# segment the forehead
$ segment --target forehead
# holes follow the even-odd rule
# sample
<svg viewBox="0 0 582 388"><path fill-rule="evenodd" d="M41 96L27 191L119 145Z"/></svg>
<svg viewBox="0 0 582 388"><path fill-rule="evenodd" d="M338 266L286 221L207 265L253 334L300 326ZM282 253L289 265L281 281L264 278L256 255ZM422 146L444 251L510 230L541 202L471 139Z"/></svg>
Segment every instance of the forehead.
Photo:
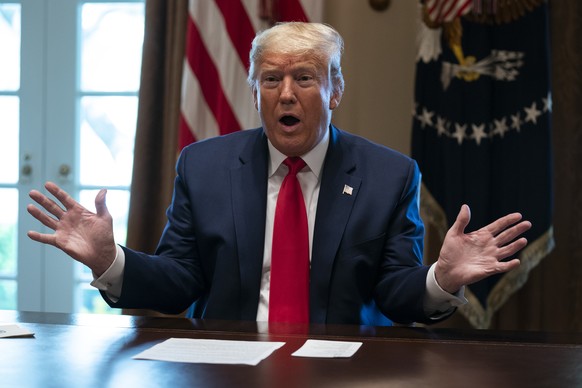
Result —
<svg viewBox="0 0 582 388"><path fill-rule="evenodd" d="M262 60L259 65L259 71L271 71L276 70L281 71L297 69L311 69L314 71L323 70L324 68L323 64L312 55L304 54L303 55L297 54L288 54L272 52L269 52L264 55Z"/></svg>

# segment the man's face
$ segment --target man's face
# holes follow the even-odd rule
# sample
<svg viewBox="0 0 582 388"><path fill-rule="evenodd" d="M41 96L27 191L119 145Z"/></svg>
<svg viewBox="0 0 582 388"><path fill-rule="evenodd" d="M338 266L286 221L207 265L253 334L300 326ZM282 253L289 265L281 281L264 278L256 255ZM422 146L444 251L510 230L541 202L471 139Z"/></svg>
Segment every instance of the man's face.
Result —
<svg viewBox="0 0 582 388"><path fill-rule="evenodd" d="M258 69L258 85L254 92L254 101L267 136L276 149L288 156L300 156L311 150L322 138L328 129L331 119L332 110L338 105L340 96L333 95L327 68L318 65L307 57L277 54L267 54Z"/></svg>

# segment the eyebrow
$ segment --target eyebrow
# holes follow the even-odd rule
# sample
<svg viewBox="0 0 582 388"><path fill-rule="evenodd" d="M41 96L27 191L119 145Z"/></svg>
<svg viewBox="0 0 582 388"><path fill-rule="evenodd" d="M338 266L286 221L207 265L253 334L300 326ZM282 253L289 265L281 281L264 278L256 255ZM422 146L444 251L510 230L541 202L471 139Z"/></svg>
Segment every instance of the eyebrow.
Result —
<svg viewBox="0 0 582 388"><path fill-rule="evenodd" d="M289 68L293 71L298 71L305 70L316 71L321 67L314 61L309 60L305 61L301 61L301 63L297 64L290 60L286 60L281 63L277 63L272 61L263 61L259 67L261 70L268 71L274 71L279 70L279 71L283 68Z"/></svg>

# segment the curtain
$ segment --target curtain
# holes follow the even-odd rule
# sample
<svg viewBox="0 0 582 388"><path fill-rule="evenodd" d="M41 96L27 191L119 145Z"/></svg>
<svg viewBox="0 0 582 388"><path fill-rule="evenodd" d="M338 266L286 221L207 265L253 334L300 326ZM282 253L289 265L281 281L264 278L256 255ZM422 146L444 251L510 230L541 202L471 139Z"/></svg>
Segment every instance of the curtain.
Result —
<svg viewBox="0 0 582 388"><path fill-rule="evenodd" d="M144 45L134 156L134 167L131 190L127 244L130 248L150 253L154 252L159 237L165 224L165 211L171 200L172 187L175 175L174 171L177 154L177 137L179 124L181 83L184 49L185 29L187 17L187 0L146 0Z"/></svg>
<svg viewBox="0 0 582 388"><path fill-rule="evenodd" d="M175 170L180 112L180 103L182 72L184 56L185 35L188 7L188 0L146 0L145 28L136 135L134 151L134 166L130 199L127 244L129 248L153 254L166 221L165 211L171 201ZM123 310L127 314L143 315L152 313L145 310Z"/></svg>

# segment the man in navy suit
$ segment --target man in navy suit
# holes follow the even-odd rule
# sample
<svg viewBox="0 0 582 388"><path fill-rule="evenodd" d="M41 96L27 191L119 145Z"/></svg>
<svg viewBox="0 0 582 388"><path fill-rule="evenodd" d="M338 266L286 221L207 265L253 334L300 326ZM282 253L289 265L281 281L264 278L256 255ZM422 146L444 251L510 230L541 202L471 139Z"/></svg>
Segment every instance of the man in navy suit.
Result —
<svg viewBox="0 0 582 388"><path fill-rule="evenodd" d="M288 168L281 162L288 157L301 157L307 165L297 174L307 211L309 238L309 318L310 322L385 325L392 323L433 322L446 318L463 302L463 287L493 274L509 271L519 265L518 259L507 260L528 243L521 235L532 226L517 213L510 214L474 232L464 234L470 219L470 209L463 204L456 222L448 232L436 263L429 267L422 265L424 227L419 215L420 171L413 160L388 148L340 130L331 124L332 112L340 103L344 88L340 64L344 41L330 26L314 23L284 23L259 33L253 43L248 81L263 127L199 142L185 148L178 161L173 200L167 212L168 222L154 256L115 245L104 189L96 197L96 214L89 212L53 183L47 183L46 188L61 204L34 190L29 194L45 211L34 205L28 205L28 211L43 224L54 230L54 234L28 233L33 240L56 246L91 269L95 277L93 283L112 307L147 308L169 313L179 313L194 303L194 316L203 318L266 321L268 316L273 222L278 192Z"/></svg>

